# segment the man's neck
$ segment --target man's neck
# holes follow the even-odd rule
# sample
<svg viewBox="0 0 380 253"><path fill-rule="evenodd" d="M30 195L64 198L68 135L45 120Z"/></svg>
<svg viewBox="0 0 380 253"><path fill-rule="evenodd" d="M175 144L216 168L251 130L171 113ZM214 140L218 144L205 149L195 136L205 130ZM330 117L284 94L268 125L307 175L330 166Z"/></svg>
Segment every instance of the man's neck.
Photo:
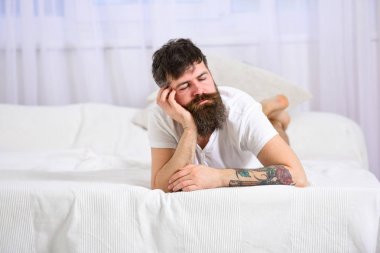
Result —
<svg viewBox="0 0 380 253"><path fill-rule="evenodd" d="M208 136L198 136L197 139L197 143L203 150L204 148L207 144L210 138L211 134L206 135Z"/></svg>

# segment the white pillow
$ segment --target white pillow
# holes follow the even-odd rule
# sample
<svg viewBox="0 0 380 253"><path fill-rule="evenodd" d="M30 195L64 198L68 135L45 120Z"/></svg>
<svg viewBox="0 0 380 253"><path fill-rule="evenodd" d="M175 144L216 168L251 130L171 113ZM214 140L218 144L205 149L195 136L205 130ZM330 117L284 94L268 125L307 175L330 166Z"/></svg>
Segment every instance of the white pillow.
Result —
<svg viewBox="0 0 380 253"><path fill-rule="evenodd" d="M220 86L229 86L237 88L244 91L252 96L257 101L261 101L264 99L280 94L287 95L289 102L289 109L293 108L299 104L311 98L311 94L307 91L283 79L274 73L231 59L214 56L208 56L207 59L209 68L217 85ZM143 113L136 116L133 120L134 123L146 129L148 121L149 109L145 109ZM147 97L148 107L150 109L155 102L158 90L156 90Z"/></svg>
<svg viewBox="0 0 380 253"><path fill-rule="evenodd" d="M23 151L61 149L69 148L75 143L76 137L81 127L81 122L82 118L81 113L82 105L48 106L30 106L20 105L0 104L0 152L5 151Z"/></svg>
<svg viewBox="0 0 380 253"><path fill-rule="evenodd" d="M150 110L154 107L155 103L155 98L153 101L149 102L148 106L141 111L136 113L134 117L132 119L132 123L144 129L147 129L148 125L149 116ZM157 94L157 91L155 91L153 95L151 93L148 98L152 96Z"/></svg>
<svg viewBox="0 0 380 253"><path fill-rule="evenodd" d="M297 86L290 82L271 72L231 59L214 56L209 56L207 59L209 68L217 85L234 87L244 91L252 96L255 100L259 102L270 97L280 94L286 95L289 100L289 107L290 109L311 98L311 94L302 88Z"/></svg>
<svg viewBox="0 0 380 253"><path fill-rule="evenodd" d="M329 161L334 160L347 162L350 161L355 161L360 163L362 169L368 169L368 162L366 146L364 136L362 130L353 120L337 114L324 112L310 112L292 114L292 122L287 130L291 146L299 158L304 161Z"/></svg>

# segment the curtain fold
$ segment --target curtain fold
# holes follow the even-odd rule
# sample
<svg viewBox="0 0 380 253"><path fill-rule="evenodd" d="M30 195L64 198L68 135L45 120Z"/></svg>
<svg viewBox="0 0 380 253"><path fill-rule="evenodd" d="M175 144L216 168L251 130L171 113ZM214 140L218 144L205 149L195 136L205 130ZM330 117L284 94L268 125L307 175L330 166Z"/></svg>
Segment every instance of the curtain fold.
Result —
<svg viewBox="0 0 380 253"><path fill-rule="evenodd" d="M4 6L3 13L0 12L0 47L1 53L0 64L5 66L0 72L0 97L2 103L41 104L63 104L85 102L116 103L123 105L143 106L142 94L147 95L152 88L149 84L149 63L150 51L146 42L146 22L144 17L147 7L146 3L132 10L134 17L124 29L123 24L118 24L118 19L113 17L118 6L96 3L102 1L86 0L77 1L73 0L0 0L0 6ZM130 37L132 42L124 42ZM115 73L113 68L117 68L119 72Z"/></svg>
<svg viewBox="0 0 380 253"><path fill-rule="evenodd" d="M170 38L189 37L206 52L234 58L277 73L313 93L313 100L302 106L304 110L312 109L332 112L344 115L356 121L363 129L366 137L371 168L380 179L380 150L380 103L380 48L379 44L380 26L380 0L160 0L154 1L138 0L0 0L0 102L22 104L61 104L94 102L143 107L147 95L156 88L150 73L151 54Z"/></svg>
<svg viewBox="0 0 380 253"><path fill-rule="evenodd" d="M379 177L380 171L377 165L380 161L378 157L380 150L379 142L380 138L379 131L380 112L379 95L378 63L376 57L379 44L374 39L374 31L371 25L371 11L373 7L370 1L349 0L321 1L318 6L317 38L318 44L311 60L318 70L318 78L313 81L311 88L314 95L314 103L311 109L334 112L349 117L358 123L364 129L369 155L370 165Z"/></svg>

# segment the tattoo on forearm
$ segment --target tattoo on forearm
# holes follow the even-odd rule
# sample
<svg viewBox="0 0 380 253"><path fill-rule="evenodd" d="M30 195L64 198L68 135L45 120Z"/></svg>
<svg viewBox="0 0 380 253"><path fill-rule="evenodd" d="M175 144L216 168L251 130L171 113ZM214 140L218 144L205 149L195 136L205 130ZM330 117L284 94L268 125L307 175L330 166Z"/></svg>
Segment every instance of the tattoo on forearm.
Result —
<svg viewBox="0 0 380 253"><path fill-rule="evenodd" d="M242 177L251 177L250 174L249 174L247 169L235 169L236 173L236 176L239 180L239 175Z"/></svg>
<svg viewBox="0 0 380 253"><path fill-rule="evenodd" d="M287 169L282 165L273 165L257 169L235 169L236 173L237 180L230 180L229 187L239 186L245 186L268 185L294 185L292 177L288 169Z"/></svg>

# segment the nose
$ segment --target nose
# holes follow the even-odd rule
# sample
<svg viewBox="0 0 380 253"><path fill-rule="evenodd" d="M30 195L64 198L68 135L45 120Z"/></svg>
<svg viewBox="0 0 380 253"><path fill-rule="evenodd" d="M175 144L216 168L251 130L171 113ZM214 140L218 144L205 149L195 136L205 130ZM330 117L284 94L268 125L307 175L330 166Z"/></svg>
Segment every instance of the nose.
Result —
<svg viewBox="0 0 380 253"><path fill-rule="evenodd" d="M192 95L194 96L203 94L204 91L203 90L201 85L199 81L195 81L192 86L193 88L193 90Z"/></svg>

